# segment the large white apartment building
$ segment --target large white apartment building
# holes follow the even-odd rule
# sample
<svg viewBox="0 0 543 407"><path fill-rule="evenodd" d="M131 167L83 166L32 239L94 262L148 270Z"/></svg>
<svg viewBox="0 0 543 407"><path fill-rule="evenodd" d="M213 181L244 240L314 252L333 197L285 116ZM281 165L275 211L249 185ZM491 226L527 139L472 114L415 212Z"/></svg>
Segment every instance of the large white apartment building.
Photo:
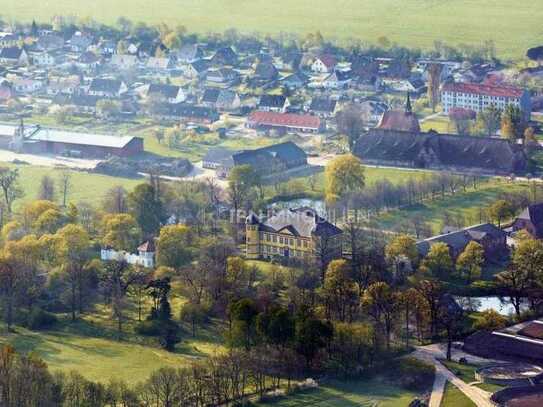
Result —
<svg viewBox="0 0 543 407"><path fill-rule="evenodd" d="M519 88L510 86L469 83L448 83L442 86L441 97L444 113L448 114L451 109L456 108L460 108L472 110L478 113L490 106L493 105L502 110L508 105L515 105L519 107L524 114L526 119L529 120L531 112L531 99L530 95L526 90Z"/></svg>

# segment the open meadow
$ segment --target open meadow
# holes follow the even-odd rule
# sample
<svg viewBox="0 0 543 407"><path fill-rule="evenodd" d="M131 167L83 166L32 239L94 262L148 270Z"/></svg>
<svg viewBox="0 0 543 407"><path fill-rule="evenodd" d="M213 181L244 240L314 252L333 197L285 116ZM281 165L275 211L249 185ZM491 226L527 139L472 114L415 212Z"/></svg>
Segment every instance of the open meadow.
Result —
<svg viewBox="0 0 543 407"><path fill-rule="evenodd" d="M7 0L2 2L2 17L12 19L50 21L51 17L57 15L72 15L91 18L111 24L120 16L152 24L164 22L174 26L183 25L190 31L202 33L223 31L230 28L235 28L242 32L278 35L281 31L302 34L319 31L325 36L343 41L354 39L375 44L381 36L408 47L432 48L436 40L457 45L462 43L478 45L487 40L495 41L499 56L516 59L523 57L528 47L538 45L542 34L543 0L533 0L341 0L333 2L321 0L275 0L228 0L96 0L91 2L79 0L53 0L38 2L30 0Z"/></svg>

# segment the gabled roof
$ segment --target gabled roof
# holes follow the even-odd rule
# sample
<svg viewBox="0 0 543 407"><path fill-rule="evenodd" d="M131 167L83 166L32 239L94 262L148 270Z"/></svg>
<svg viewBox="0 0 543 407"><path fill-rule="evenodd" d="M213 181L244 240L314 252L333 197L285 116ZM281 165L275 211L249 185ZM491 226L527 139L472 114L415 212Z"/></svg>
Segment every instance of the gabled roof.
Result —
<svg viewBox="0 0 543 407"><path fill-rule="evenodd" d="M334 112L336 107L337 101L333 99L324 97L316 97L318 98L313 98L311 102L310 109L311 111L318 112L332 113Z"/></svg>
<svg viewBox="0 0 543 407"><path fill-rule="evenodd" d="M260 97L259 103L258 107L275 108L283 108L285 104L287 99L285 96L281 95L273 95L265 94Z"/></svg>
<svg viewBox="0 0 543 407"><path fill-rule="evenodd" d="M326 77L324 81L330 81L345 82L351 79L351 76L349 72L339 71L337 70L333 72L327 77Z"/></svg>
<svg viewBox="0 0 543 407"><path fill-rule="evenodd" d="M272 80L278 77L278 71L275 67L271 62L262 62L257 65L257 66L255 70L255 76L257 76L262 79Z"/></svg>
<svg viewBox="0 0 543 407"><path fill-rule="evenodd" d="M250 114L248 121L261 126L282 126L294 128L303 128L317 130L321 127L321 122L320 118L316 116L287 113L282 113L259 111L255 111Z"/></svg>
<svg viewBox="0 0 543 407"><path fill-rule="evenodd" d="M196 72L201 73L206 71L209 67L209 63L207 60L201 59L196 61L195 61L190 64L191 66Z"/></svg>
<svg viewBox="0 0 543 407"><path fill-rule="evenodd" d="M122 81L113 79L94 78L91 83L90 88L91 91L99 92L103 92L118 93L120 90L122 85Z"/></svg>
<svg viewBox="0 0 543 407"><path fill-rule="evenodd" d="M154 253L156 250L154 242L151 240L147 240L138 247L137 250L139 252L143 252Z"/></svg>
<svg viewBox="0 0 543 407"><path fill-rule="evenodd" d="M412 132L420 132L420 125L415 113L411 112L407 112L402 110L388 110L390 111L385 111L378 126L379 128L383 129L403 131Z"/></svg>
<svg viewBox="0 0 543 407"><path fill-rule="evenodd" d="M438 162L420 162L424 166L432 164L453 167L485 169L494 172L505 174L521 172L526 169L527 161L526 157L521 146L511 143L506 139L430 133L408 132L375 128L361 135L355 146L355 154L362 159L382 161L414 163L417 167L420 160L430 156Z"/></svg>
<svg viewBox="0 0 543 407"><path fill-rule="evenodd" d="M0 49L0 58L5 59L9 59L18 60L23 52L23 49L18 47L8 47Z"/></svg>
<svg viewBox="0 0 543 407"><path fill-rule="evenodd" d="M90 145L102 147L119 148L123 148L136 137L130 136L120 136L122 137L96 134L83 133L53 129L41 128L28 138L29 140L38 141L43 141L60 143L86 145Z"/></svg>
<svg viewBox="0 0 543 407"><path fill-rule="evenodd" d="M439 242L444 243L455 251L460 252L472 241L480 241L487 237L494 239L501 239L506 237L506 233L499 228L489 223L486 223L462 229L457 231L436 236L421 241L417 243L417 247L421 256L426 256L428 253L432 245Z"/></svg>
<svg viewBox="0 0 543 407"><path fill-rule="evenodd" d="M524 209L522 213L517 217L520 219L529 220L535 225L539 225L543 223L543 203L539 203L537 204L533 204Z"/></svg>
<svg viewBox="0 0 543 407"><path fill-rule="evenodd" d="M167 106L171 115L181 117L196 118L214 120L218 120L219 115L216 109L207 107L194 105L186 103L179 103Z"/></svg>
<svg viewBox="0 0 543 407"><path fill-rule="evenodd" d="M202 102L207 103L215 104L217 101L219 97L220 93L220 89L214 88L209 88L205 90L202 98Z"/></svg>
<svg viewBox="0 0 543 407"><path fill-rule="evenodd" d="M286 142L252 150L246 150L232 155L234 165L250 165L256 168L262 167L262 163L270 164L271 162L276 160L288 166L288 162L298 162L298 161L307 159L307 154L298 146L292 142Z"/></svg>
<svg viewBox="0 0 543 407"><path fill-rule="evenodd" d="M233 166L233 162L232 157L237 152L234 150L232 150L221 147L217 147L215 148L210 148L205 155L202 160L205 162L227 162L229 163L228 167Z"/></svg>
<svg viewBox="0 0 543 407"><path fill-rule="evenodd" d="M281 82L290 83L297 83L301 85L303 85L310 81L309 80L308 76L306 75L302 72L299 71L292 74L281 79Z"/></svg>
<svg viewBox="0 0 543 407"><path fill-rule="evenodd" d="M518 98L522 97L524 90L517 87L501 85L493 85L473 83L448 83L443 85L442 91L447 92L452 92L469 94L484 95L496 97L501 97Z"/></svg>
<svg viewBox="0 0 543 407"><path fill-rule="evenodd" d="M238 57L231 47L224 47L219 49L218 49L212 58L214 63L219 62L226 63L224 64L232 65L236 63Z"/></svg>
<svg viewBox="0 0 543 407"><path fill-rule="evenodd" d="M146 95L158 95L168 99L172 98L173 99L177 97L180 91L180 87L175 85L163 84L150 84Z"/></svg>
<svg viewBox="0 0 543 407"><path fill-rule="evenodd" d="M342 230L318 215L315 211L309 208L301 208L297 209L286 209L281 211L264 222L260 224L262 229L273 232L277 232L287 230L295 236L297 236L309 238L313 236L324 237L330 237L342 234Z"/></svg>
<svg viewBox="0 0 543 407"><path fill-rule="evenodd" d="M337 61L335 57L331 55L329 55L325 54L327 55L322 55L316 58L319 60L329 69L330 69L334 68L337 64Z"/></svg>

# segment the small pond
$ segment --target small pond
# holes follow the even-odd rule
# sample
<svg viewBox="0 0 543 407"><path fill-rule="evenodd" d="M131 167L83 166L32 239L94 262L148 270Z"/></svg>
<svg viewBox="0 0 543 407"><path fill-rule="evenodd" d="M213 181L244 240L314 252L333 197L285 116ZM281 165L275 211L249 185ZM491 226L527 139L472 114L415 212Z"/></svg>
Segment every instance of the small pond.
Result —
<svg viewBox="0 0 543 407"><path fill-rule="evenodd" d="M509 301L502 302L499 297L493 296L488 297L455 297L461 306L465 309L470 309L476 311L482 311L492 309L503 315L509 315L515 312L514 308Z"/></svg>

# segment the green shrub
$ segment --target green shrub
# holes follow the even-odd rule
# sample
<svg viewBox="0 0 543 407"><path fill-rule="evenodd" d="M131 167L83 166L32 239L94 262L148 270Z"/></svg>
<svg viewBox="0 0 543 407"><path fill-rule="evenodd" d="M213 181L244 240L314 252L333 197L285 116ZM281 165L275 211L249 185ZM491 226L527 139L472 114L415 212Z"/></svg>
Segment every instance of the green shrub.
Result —
<svg viewBox="0 0 543 407"><path fill-rule="evenodd" d="M412 357L393 360L387 371L387 377L395 383L409 390L418 391L423 391L430 387L434 379L435 370L434 367Z"/></svg>
<svg viewBox="0 0 543 407"><path fill-rule="evenodd" d="M32 330L37 330L46 329L50 327L55 324L58 320L55 314L46 311L40 308L33 308L30 313L26 316L26 320L24 324L26 327Z"/></svg>
<svg viewBox="0 0 543 407"><path fill-rule="evenodd" d="M157 320L147 320L139 323L135 328L136 332L142 335L149 336L159 336L162 330L162 326L161 321Z"/></svg>

